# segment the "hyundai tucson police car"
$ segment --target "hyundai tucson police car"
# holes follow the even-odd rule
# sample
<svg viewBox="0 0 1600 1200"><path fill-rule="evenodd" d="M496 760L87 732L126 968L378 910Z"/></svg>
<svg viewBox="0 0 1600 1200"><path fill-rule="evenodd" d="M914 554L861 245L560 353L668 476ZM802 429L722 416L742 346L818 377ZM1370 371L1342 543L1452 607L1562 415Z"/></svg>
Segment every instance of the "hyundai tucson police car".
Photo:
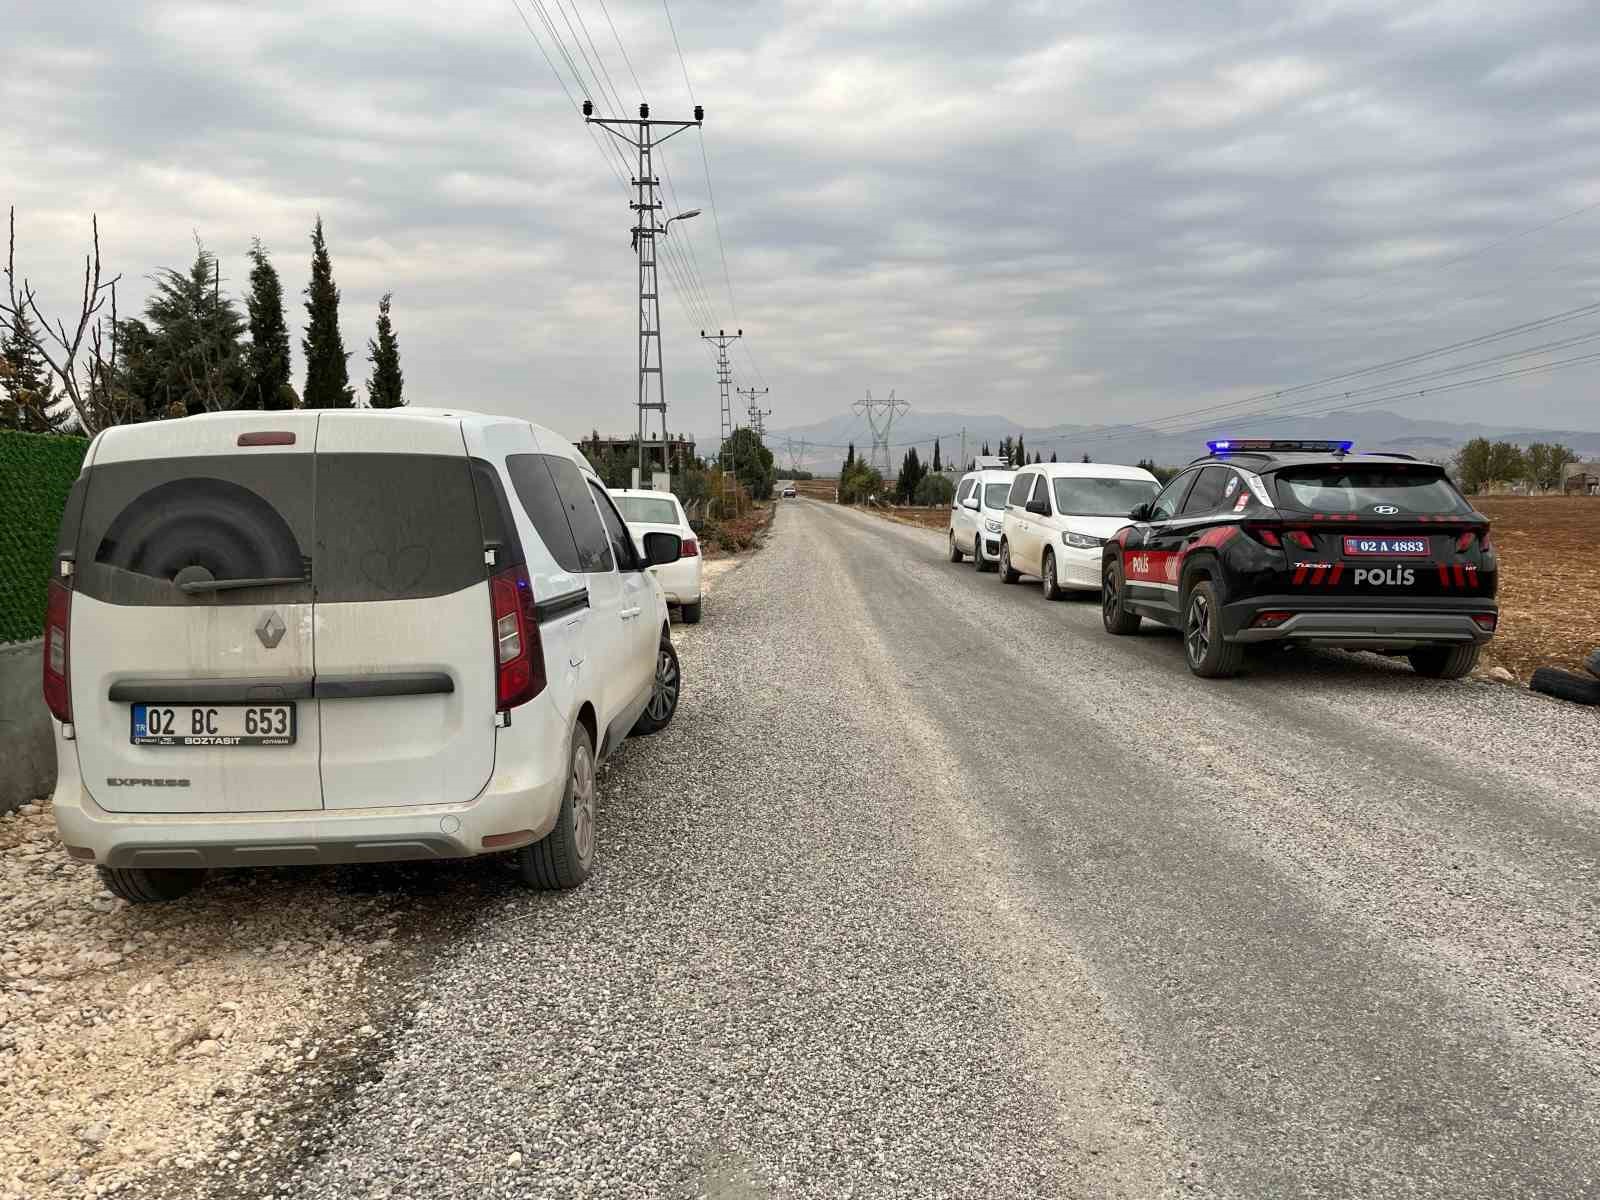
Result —
<svg viewBox="0 0 1600 1200"><path fill-rule="evenodd" d="M1472 509L1439 466L1396 453L1351 453L1351 443L1252 439L1208 442L1211 453L1191 463L1106 544L1102 558L1102 611L1108 633L1131 635L1145 617L1181 629L1189 669L1203 678L1235 674L1249 645L1267 642L1287 642L1404 655L1418 674L1451 679L1468 674L1497 625L1497 562L1486 517Z"/></svg>

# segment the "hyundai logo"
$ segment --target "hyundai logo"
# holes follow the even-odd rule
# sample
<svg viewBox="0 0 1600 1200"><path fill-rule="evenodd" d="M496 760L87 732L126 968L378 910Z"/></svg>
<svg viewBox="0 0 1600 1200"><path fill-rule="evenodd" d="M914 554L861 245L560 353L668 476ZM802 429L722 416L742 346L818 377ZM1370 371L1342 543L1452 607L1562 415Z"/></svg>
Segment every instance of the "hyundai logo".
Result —
<svg viewBox="0 0 1600 1200"><path fill-rule="evenodd" d="M1389 505L1375 505L1373 511L1382 515L1392 515L1396 514L1400 511L1397 506Z"/></svg>

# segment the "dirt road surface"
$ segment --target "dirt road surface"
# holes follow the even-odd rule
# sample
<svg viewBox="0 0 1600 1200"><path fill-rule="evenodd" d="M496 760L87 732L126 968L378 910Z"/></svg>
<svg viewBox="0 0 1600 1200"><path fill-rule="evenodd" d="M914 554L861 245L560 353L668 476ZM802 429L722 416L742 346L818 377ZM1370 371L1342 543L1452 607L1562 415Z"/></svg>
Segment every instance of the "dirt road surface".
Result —
<svg viewBox="0 0 1600 1200"><path fill-rule="evenodd" d="M1586 1197L1600 1192L1600 725L1592 712L1493 684L1428 682L1377 658L1336 654L1281 657L1232 682L1191 679L1172 635L1108 639L1092 600L1047 604L1037 590L944 562L941 536L804 500L783 505L767 548L721 580L702 626L677 629L687 690L674 727L624 747L604 776L599 874L574 894L462 891L482 910L415 980L415 1001L349 1087L300 1121L315 1149L240 1159L185 1192L223 1196L830 1197Z"/></svg>

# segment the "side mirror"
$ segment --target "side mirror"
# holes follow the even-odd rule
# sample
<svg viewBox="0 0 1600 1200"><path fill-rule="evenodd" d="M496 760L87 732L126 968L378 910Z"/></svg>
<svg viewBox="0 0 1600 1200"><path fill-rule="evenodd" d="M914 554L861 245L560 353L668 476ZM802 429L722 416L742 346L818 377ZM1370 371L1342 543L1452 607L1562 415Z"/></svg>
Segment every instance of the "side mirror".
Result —
<svg viewBox="0 0 1600 1200"><path fill-rule="evenodd" d="M1040 497L1039 499L1030 499L1026 505L1026 511L1031 514L1048 517L1051 513L1049 501Z"/></svg>
<svg viewBox="0 0 1600 1200"><path fill-rule="evenodd" d="M1134 507L1128 515L1134 521L1141 522L1149 520L1151 513L1152 507L1149 502L1142 502Z"/></svg>
<svg viewBox="0 0 1600 1200"><path fill-rule="evenodd" d="M682 539L677 535L660 531L647 533L643 536L644 555L647 566L660 566L678 562L682 555Z"/></svg>
<svg viewBox="0 0 1600 1200"><path fill-rule="evenodd" d="M974 511L978 511L980 506L978 500L975 496L971 496L962 502L963 506L968 509Z"/></svg>

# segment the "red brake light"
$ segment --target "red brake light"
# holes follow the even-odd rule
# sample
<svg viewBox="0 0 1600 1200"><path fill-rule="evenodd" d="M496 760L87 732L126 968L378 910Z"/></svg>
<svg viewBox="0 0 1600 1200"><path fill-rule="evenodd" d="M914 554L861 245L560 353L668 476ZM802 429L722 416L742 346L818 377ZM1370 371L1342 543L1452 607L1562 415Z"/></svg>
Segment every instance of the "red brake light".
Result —
<svg viewBox="0 0 1600 1200"><path fill-rule="evenodd" d="M1271 548L1277 549L1281 548L1281 542L1277 532L1272 527L1259 525L1246 525L1245 528L1248 533L1261 543Z"/></svg>
<svg viewBox="0 0 1600 1200"><path fill-rule="evenodd" d="M1293 615L1290 611L1264 611L1258 614L1251 623L1253 627L1273 628L1287 622Z"/></svg>
<svg viewBox="0 0 1600 1200"><path fill-rule="evenodd" d="M697 540L691 537L682 539L681 557L693 557L699 555Z"/></svg>
<svg viewBox="0 0 1600 1200"><path fill-rule="evenodd" d="M242 433L236 438L236 444L241 447L293 445L296 441L296 434L291 431L258 431Z"/></svg>
<svg viewBox="0 0 1600 1200"><path fill-rule="evenodd" d="M56 720L67 724L72 721L70 694L70 611L71 601L70 576L51 580L47 592L42 684L45 703Z"/></svg>
<svg viewBox="0 0 1600 1200"><path fill-rule="evenodd" d="M1494 613L1478 613L1473 615L1474 622L1482 629L1488 632L1494 632L1497 626L1497 615Z"/></svg>
<svg viewBox="0 0 1600 1200"><path fill-rule="evenodd" d="M517 565L491 577L492 627L497 677L497 708L503 711L531 701L545 689L547 683L546 670L536 611L534 592L525 568Z"/></svg>
<svg viewBox="0 0 1600 1200"><path fill-rule="evenodd" d="M1286 532L1284 536L1289 543L1301 549L1311 551L1316 549L1315 544L1310 534L1303 530L1292 530Z"/></svg>
<svg viewBox="0 0 1600 1200"><path fill-rule="evenodd" d="M1470 529L1463 531L1459 536L1455 547L1457 552L1463 552L1470 549L1474 536L1474 531Z"/></svg>

